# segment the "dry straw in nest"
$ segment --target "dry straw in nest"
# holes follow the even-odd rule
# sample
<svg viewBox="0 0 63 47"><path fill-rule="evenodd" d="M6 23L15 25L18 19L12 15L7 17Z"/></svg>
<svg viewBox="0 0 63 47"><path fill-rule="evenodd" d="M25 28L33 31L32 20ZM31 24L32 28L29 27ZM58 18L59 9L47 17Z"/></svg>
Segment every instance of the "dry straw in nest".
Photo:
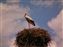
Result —
<svg viewBox="0 0 63 47"><path fill-rule="evenodd" d="M16 37L16 45L19 47L47 47L47 45L51 40L49 33L45 30L44 29L36 28L32 28L30 29L25 29L18 33Z"/></svg>

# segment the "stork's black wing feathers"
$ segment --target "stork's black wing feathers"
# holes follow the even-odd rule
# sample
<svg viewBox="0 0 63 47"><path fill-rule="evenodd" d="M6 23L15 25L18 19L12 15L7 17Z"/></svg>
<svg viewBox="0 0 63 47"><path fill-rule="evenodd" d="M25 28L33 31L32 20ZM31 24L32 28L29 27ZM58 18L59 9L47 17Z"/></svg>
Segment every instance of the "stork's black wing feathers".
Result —
<svg viewBox="0 0 63 47"><path fill-rule="evenodd" d="M25 17L27 21L31 24L35 26L35 25L34 21L29 19Z"/></svg>

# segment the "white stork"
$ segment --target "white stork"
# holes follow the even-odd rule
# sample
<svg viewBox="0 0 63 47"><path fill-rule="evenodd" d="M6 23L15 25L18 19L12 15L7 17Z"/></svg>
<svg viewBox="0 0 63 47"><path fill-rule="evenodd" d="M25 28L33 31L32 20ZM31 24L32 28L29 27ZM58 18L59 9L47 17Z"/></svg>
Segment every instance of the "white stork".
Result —
<svg viewBox="0 0 63 47"><path fill-rule="evenodd" d="M34 27L35 25L34 20L29 16L25 13L25 15L24 16L26 20L29 24L28 23L29 27L30 29L30 25L31 23Z"/></svg>

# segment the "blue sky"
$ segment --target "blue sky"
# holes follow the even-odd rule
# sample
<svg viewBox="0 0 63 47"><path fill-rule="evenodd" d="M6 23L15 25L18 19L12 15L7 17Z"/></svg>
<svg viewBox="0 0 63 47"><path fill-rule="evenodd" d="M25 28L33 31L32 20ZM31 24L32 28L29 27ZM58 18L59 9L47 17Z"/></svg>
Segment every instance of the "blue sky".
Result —
<svg viewBox="0 0 63 47"><path fill-rule="evenodd" d="M40 5L33 4L33 1L32 3L30 2L34 0L20 0L20 6L26 8L24 7L29 7L30 9L29 13L30 15L34 20L40 28L44 28L44 29L48 30L52 35L55 34L53 30L52 29L48 27L48 21L52 20L51 19L56 17L61 10L62 8L61 2L58 0L53 0L53 3L51 2L50 4L52 5L48 5L47 1L45 5L44 5L38 4ZM7 1L5 0L0 0L0 2L5 3ZM37 3L43 3L44 4L43 1L43 0L42 1L43 2L41 2L39 2L40 1L40 0L39 1L37 2L36 2L36 0L34 1ZM53 33L51 33L51 32L52 32ZM52 1L52 0L51 0L51 1Z"/></svg>
<svg viewBox="0 0 63 47"><path fill-rule="evenodd" d="M58 4L57 0L56 1L56 3L55 1L51 6L47 7L38 5L35 5L31 4L31 0L20 0L20 7L22 5L24 7L28 6L30 9L29 13L30 15L34 20L34 22L35 20L37 24L41 27L48 28L47 22L50 20L52 20L50 19L56 17L61 10L62 8L60 4L59 2ZM0 2L5 2L7 0L1 0L3 1L0 0Z"/></svg>
<svg viewBox="0 0 63 47"><path fill-rule="evenodd" d="M62 23L62 18L61 20L62 16L61 18L62 14L61 16L62 12L61 9L62 11L62 2L61 4L62 0L44 0L46 1L42 0L19 0L21 1L15 0L7 0L8 1L5 0L0 0L0 9L1 9L2 8L2 11L1 10L0 11L1 12L3 13L1 14L3 15L0 14L0 17L2 17L2 20L0 18L0 21L2 21L3 29L2 27L2 32L0 27L0 34L2 33L3 34L2 37L2 43L3 43L2 47L9 47L9 43L7 43L8 41L13 39L14 38L15 38L16 33L25 27L27 27L27 24L23 17L22 17L25 13L26 12L33 18L36 23L40 28L44 28L44 29L48 30L51 35L52 36L56 38L55 40L57 40L58 37L58 41L55 42L58 42L57 46L58 44L59 46L57 47L60 47L62 44L62 47L63 47L62 43L63 42L63 37L61 36L62 34L60 33L63 33L62 27L61 29ZM9 4L6 4L10 2L6 2L9 1L10 1L14 3L13 1L17 2L15 1L17 1L18 4L16 5L17 4L12 5L11 2L9 6ZM60 41L61 43L59 44ZM1 5L2 2L2 6ZM61 30L62 32L60 32ZM58 36L57 34L58 32ZM5 40L6 38L6 42ZM1 38L1 35L0 36ZM62 38L62 41L61 40Z"/></svg>
<svg viewBox="0 0 63 47"><path fill-rule="evenodd" d="M53 7L49 7L39 6L32 5L30 2L30 0L21 0L22 3L20 4L24 6L24 7L29 6L30 8L30 12L29 10L30 15L36 22L40 27L44 27L47 28L47 24L48 20L50 20L52 18L56 17L60 10L61 10L61 6L57 3L55 3L51 6Z"/></svg>
<svg viewBox="0 0 63 47"><path fill-rule="evenodd" d="M48 32L52 31L50 32L54 31L52 30L48 27L48 24L47 24L50 19L51 21L51 19L56 17L61 10L62 8L60 4L61 3L56 2L58 1L54 2L51 6L46 5L49 7L47 7L43 5L34 5L29 2L32 0L21 0L21 3L20 4L24 7L28 6L30 9L29 13L30 15L39 26L39 27L44 28L48 30L50 31Z"/></svg>

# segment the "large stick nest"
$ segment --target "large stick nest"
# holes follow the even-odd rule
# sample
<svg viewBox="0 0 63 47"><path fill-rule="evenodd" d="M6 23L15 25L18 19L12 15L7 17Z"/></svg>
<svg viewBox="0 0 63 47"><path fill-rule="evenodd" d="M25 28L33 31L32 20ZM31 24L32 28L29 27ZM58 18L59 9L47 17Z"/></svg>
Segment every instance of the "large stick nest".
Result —
<svg viewBox="0 0 63 47"><path fill-rule="evenodd" d="M48 32L49 31L43 30L45 29L36 28L33 28L29 29L25 29L19 32L16 37L16 45L19 47L33 47L31 46L38 47L47 47L47 45L51 40L50 36Z"/></svg>

